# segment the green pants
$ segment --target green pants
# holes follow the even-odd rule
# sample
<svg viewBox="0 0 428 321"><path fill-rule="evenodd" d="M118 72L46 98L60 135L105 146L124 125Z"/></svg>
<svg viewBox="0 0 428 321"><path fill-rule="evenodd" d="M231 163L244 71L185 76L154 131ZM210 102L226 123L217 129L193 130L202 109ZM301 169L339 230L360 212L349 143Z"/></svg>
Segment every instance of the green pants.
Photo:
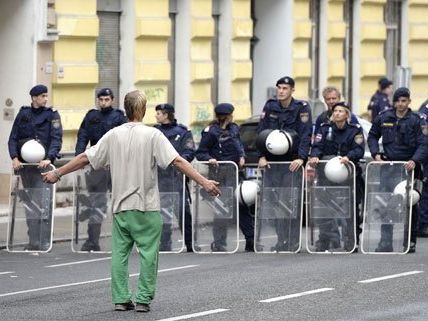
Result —
<svg viewBox="0 0 428 321"><path fill-rule="evenodd" d="M159 246L162 228L162 220L159 211L145 212L134 210L120 212L113 215L112 238L112 259L111 276L112 298L113 304L130 302L132 299L132 295L129 289L128 283L129 279L128 264L128 259L133 247L134 241L138 248L140 257L140 272L135 301L138 303L150 303L154 297L157 278Z"/></svg>

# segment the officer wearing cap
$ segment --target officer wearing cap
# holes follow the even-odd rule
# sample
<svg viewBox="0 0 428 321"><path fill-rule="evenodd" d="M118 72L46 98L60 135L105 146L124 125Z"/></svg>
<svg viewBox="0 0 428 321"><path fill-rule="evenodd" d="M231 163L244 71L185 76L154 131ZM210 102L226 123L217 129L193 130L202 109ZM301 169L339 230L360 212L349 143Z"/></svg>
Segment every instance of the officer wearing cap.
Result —
<svg viewBox="0 0 428 321"><path fill-rule="evenodd" d="M190 162L194 159L195 147L192 132L185 126L181 124L178 124L175 118L175 108L170 104L160 104L155 107L156 113L155 117L158 124L153 127L158 128L169 140L181 157ZM159 189L163 192L174 191L174 183L177 182L182 185L182 181L177 179L171 182L172 179L177 173L171 166L164 170L159 171ZM192 236L191 217L189 201L189 194L187 191L187 185L186 183L185 206L185 216L184 220L185 228L185 244L188 252L193 252L192 245ZM164 227L161 238L160 251L171 251L171 229ZM178 217L178 221L181 229L182 220ZM183 200L181 196L179 200Z"/></svg>
<svg viewBox="0 0 428 321"><path fill-rule="evenodd" d="M241 168L245 165L245 153L242 143L240 139L239 126L233 122L233 116L234 106L229 103L220 103L214 109L215 115L215 119L202 131L200 144L194 156L200 161L206 161L215 166L218 161L233 161ZM252 218L249 213L248 207L240 204L239 211L239 224L246 240L245 251L254 251L254 223ZM213 224L213 233L214 241L211 245L211 250L215 252L225 252L227 233L224 220L220 218L215 218ZM234 177L226 176L217 178L226 186L230 186L234 184ZM212 166L210 175L214 175Z"/></svg>
<svg viewBox="0 0 428 321"><path fill-rule="evenodd" d="M333 86L329 86L324 88L322 93L327 109L319 115L316 119L315 123L314 134L317 133L322 123L326 123L330 122L330 118L332 117L333 111L333 107L336 103L340 102L341 94L338 88ZM351 112L351 118L350 123L355 124L360 124L355 114Z"/></svg>
<svg viewBox="0 0 428 321"><path fill-rule="evenodd" d="M312 166L316 166L320 159L329 159L333 156L341 156L340 162L344 164L351 162L355 165L356 175L356 202L355 206L356 214L357 244L359 239L358 237L361 231L359 227L361 220L359 213L359 205L362 199L364 184L362 177L362 170L359 164L359 160L364 157L364 138L362 129L360 125L350 123L351 117L351 112L349 106L344 102L337 102L332 108L332 114L331 121L322 123L315 135L308 163ZM316 251L322 251L331 250L340 247L340 237L338 220L329 220L327 219L320 222L320 230L319 239L316 243ZM354 230L343 227L343 237L345 250L350 251L354 248ZM344 225L355 225L351 220Z"/></svg>
<svg viewBox="0 0 428 321"><path fill-rule="evenodd" d="M267 129L281 129L293 131L297 134L293 140L292 149L284 155L273 155L265 153L263 150L259 150L259 159L258 166L261 168L267 167L268 161L291 161L290 168L291 173L297 171L305 162L309 153L312 133L312 118L310 106L306 101L296 99L292 96L295 90L295 83L292 77L285 76L276 81L277 95L275 99L270 99L266 102L262 112L257 130L258 134ZM288 220L281 218L276 220L275 225L278 238L276 246L271 250L282 251L294 251L299 248L300 236L300 221L296 219ZM266 177L266 180L271 182L275 186L281 186L291 181L287 176L289 173L280 174L267 171L265 175L272 175ZM287 243L287 239L292 241L295 244Z"/></svg>
<svg viewBox="0 0 428 321"><path fill-rule="evenodd" d="M90 198L84 201L83 196L80 198L82 211L79 215L79 221L83 222L88 219L88 238L82 246L81 251L100 251L99 239L101 231L101 225L107 210L107 199L105 193L111 189L111 182L109 170L105 169L91 170L85 174L85 178L88 191L90 194ZM122 110L113 107L114 95L110 88L102 88L97 93L97 103L99 108L94 108L88 111L83 120L78 131L75 151L75 155L79 155L85 151L88 143L92 146L96 145L103 135L111 129L128 122Z"/></svg>
<svg viewBox="0 0 428 321"><path fill-rule="evenodd" d="M382 111L392 108L389 99L393 92L393 82L385 77L381 77L378 82L378 89L373 96L372 96L368 106L368 112L372 123L377 115Z"/></svg>
<svg viewBox="0 0 428 321"><path fill-rule="evenodd" d="M424 130L425 123L422 122L420 116L409 108L411 102L409 88L401 87L394 92L393 99L394 108L381 112L375 119L368 136L368 145L373 158L377 161L406 161L405 169L409 171L414 170L414 178L420 178L421 174L421 163L428 157L427 152L427 145L428 131ZM392 225L382 225L381 230L381 238L376 252L389 252L393 251L392 242ZM416 246L416 232L418 213L418 205L412 207L412 217L410 253L415 252ZM384 179L386 185L395 186L398 182L385 171L381 175ZM378 142L381 137L384 151L383 155L380 151Z"/></svg>
<svg viewBox="0 0 428 321"><path fill-rule="evenodd" d="M33 188L43 187L43 183L40 179L40 173L38 169L34 167L22 166L23 160L20 154L20 149L27 140L35 139L45 147L46 153L44 159L39 162L39 168L45 168L52 164L59 155L61 149L63 132L59 113L51 107L46 107L48 100L48 88L41 84L33 87L29 93L31 97L31 106L22 106L15 119L13 124L8 143L9 153L12 160L12 165L15 171L19 171L24 187ZM51 213L42 219L34 219L35 215L28 209L26 209L29 243L26 249L31 250L45 250L49 247L51 230ZM40 203L40 199L33 200ZM39 203L41 208L45 207Z"/></svg>
<svg viewBox="0 0 428 321"><path fill-rule="evenodd" d="M418 232L418 237L428 237L428 158L423 163L423 172L424 176L423 181L423 189L421 197L419 204ZM419 112L421 119L423 123L423 131L428 132L428 99L420 106Z"/></svg>

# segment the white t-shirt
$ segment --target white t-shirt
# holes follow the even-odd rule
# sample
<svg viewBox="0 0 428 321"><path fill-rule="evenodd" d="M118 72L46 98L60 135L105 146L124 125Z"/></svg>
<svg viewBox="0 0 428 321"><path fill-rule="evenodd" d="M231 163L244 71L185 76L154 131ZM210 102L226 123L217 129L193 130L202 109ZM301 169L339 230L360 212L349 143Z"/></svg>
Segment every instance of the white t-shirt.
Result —
<svg viewBox="0 0 428 321"><path fill-rule="evenodd" d="M92 167L96 169L109 165L112 179L112 199L113 213L128 210L151 211L159 211L160 209L157 168L158 164L161 168L166 168L179 155L169 141L158 129L146 126L141 123L130 122L114 128L109 131L93 146L85 152Z"/></svg>

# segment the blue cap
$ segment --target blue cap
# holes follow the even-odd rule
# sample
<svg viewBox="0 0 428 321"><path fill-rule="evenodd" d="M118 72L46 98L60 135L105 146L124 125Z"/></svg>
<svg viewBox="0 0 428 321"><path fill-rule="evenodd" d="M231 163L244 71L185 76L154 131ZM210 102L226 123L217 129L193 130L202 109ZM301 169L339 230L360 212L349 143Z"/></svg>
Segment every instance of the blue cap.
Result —
<svg viewBox="0 0 428 321"><path fill-rule="evenodd" d="M155 110L158 111L158 110L163 111L170 113L175 113L175 109L173 105L169 104L165 103L167 104L160 104L155 107Z"/></svg>
<svg viewBox="0 0 428 321"><path fill-rule="evenodd" d="M38 96L45 93L48 93L48 88L44 85L39 84L39 85L34 86L29 92L30 96Z"/></svg>
<svg viewBox="0 0 428 321"><path fill-rule="evenodd" d="M293 89L295 85L295 83L294 79L288 76L284 76L286 77L283 77L277 80L276 85L277 87L280 84L287 84L291 86Z"/></svg>
<svg viewBox="0 0 428 321"><path fill-rule="evenodd" d="M103 88L99 90L97 94L97 98L100 98L102 96L111 96L109 97L114 98L114 96L112 90L109 88Z"/></svg>
<svg viewBox="0 0 428 321"><path fill-rule="evenodd" d="M333 105L332 110L333 112L336 106L337 108L338 106L343 107L347 109L349 110L347 111L350 111L350 107L346 102L342 101L340 102L338 102Z"/></svg>
<svg viewBox="0 0 428 321"><path fill-rule="evenodd" d="M404 87L401 87L395 90L393 97L393 102L397 102L400 97L403 97L410 98L410 92L408 88Z"/></svg>
<svg viewBox="0 0 428 321"><path fill-rule="evenodd" d="M229 103L221 103L217 105L216 106L214 110L215 114L220 115L228 115L233 113L234 109L233 105Z"/></svg>
<svg viewBox="0 0 428 321"><path fill-rule="evenodd" d="M383 90L393 84L394 83L385 77L383 77L379 79L378 83L381 90Z"/></svg>

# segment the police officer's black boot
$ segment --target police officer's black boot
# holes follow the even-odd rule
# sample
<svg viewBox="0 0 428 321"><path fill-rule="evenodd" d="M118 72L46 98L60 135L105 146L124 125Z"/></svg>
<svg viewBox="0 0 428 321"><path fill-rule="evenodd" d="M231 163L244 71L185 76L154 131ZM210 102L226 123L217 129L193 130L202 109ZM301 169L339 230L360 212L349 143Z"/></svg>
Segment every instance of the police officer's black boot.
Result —
<svg viewBox="0 0 428 321"><path fill-rule="evenodd" d="M39 250L40 246L40 224L39 220L35 219L27 219L27 223L28 231L27 233L29 237L29 244L23 248L25 250L31 251L35 251Z"/></svg>
<svg viewBox="0 0 428 321"><path fill-rule="evenodd" d="M163 224L161 235L160 246L159 251L163 251L166 252L171 251L172 247L171 234L172 236L172 225L170 224Z"/></svg>
<svg viewBox="0 0 428 321"><path fill-rule="evenodd" d="M392 226L388 224L383 224L381 227L381 238L377 248L376 247L375 252L391 252L393 251L392 238L393 238L392 231Z"/></svg>
<svg viewBox="0 0 428 321"><path fill-rule="evenodd" d="M81 251L99 251L101 250L99 244L99 239L101 231L101 224L88 224L88 238L84 243L82 246Z"/></svg>

